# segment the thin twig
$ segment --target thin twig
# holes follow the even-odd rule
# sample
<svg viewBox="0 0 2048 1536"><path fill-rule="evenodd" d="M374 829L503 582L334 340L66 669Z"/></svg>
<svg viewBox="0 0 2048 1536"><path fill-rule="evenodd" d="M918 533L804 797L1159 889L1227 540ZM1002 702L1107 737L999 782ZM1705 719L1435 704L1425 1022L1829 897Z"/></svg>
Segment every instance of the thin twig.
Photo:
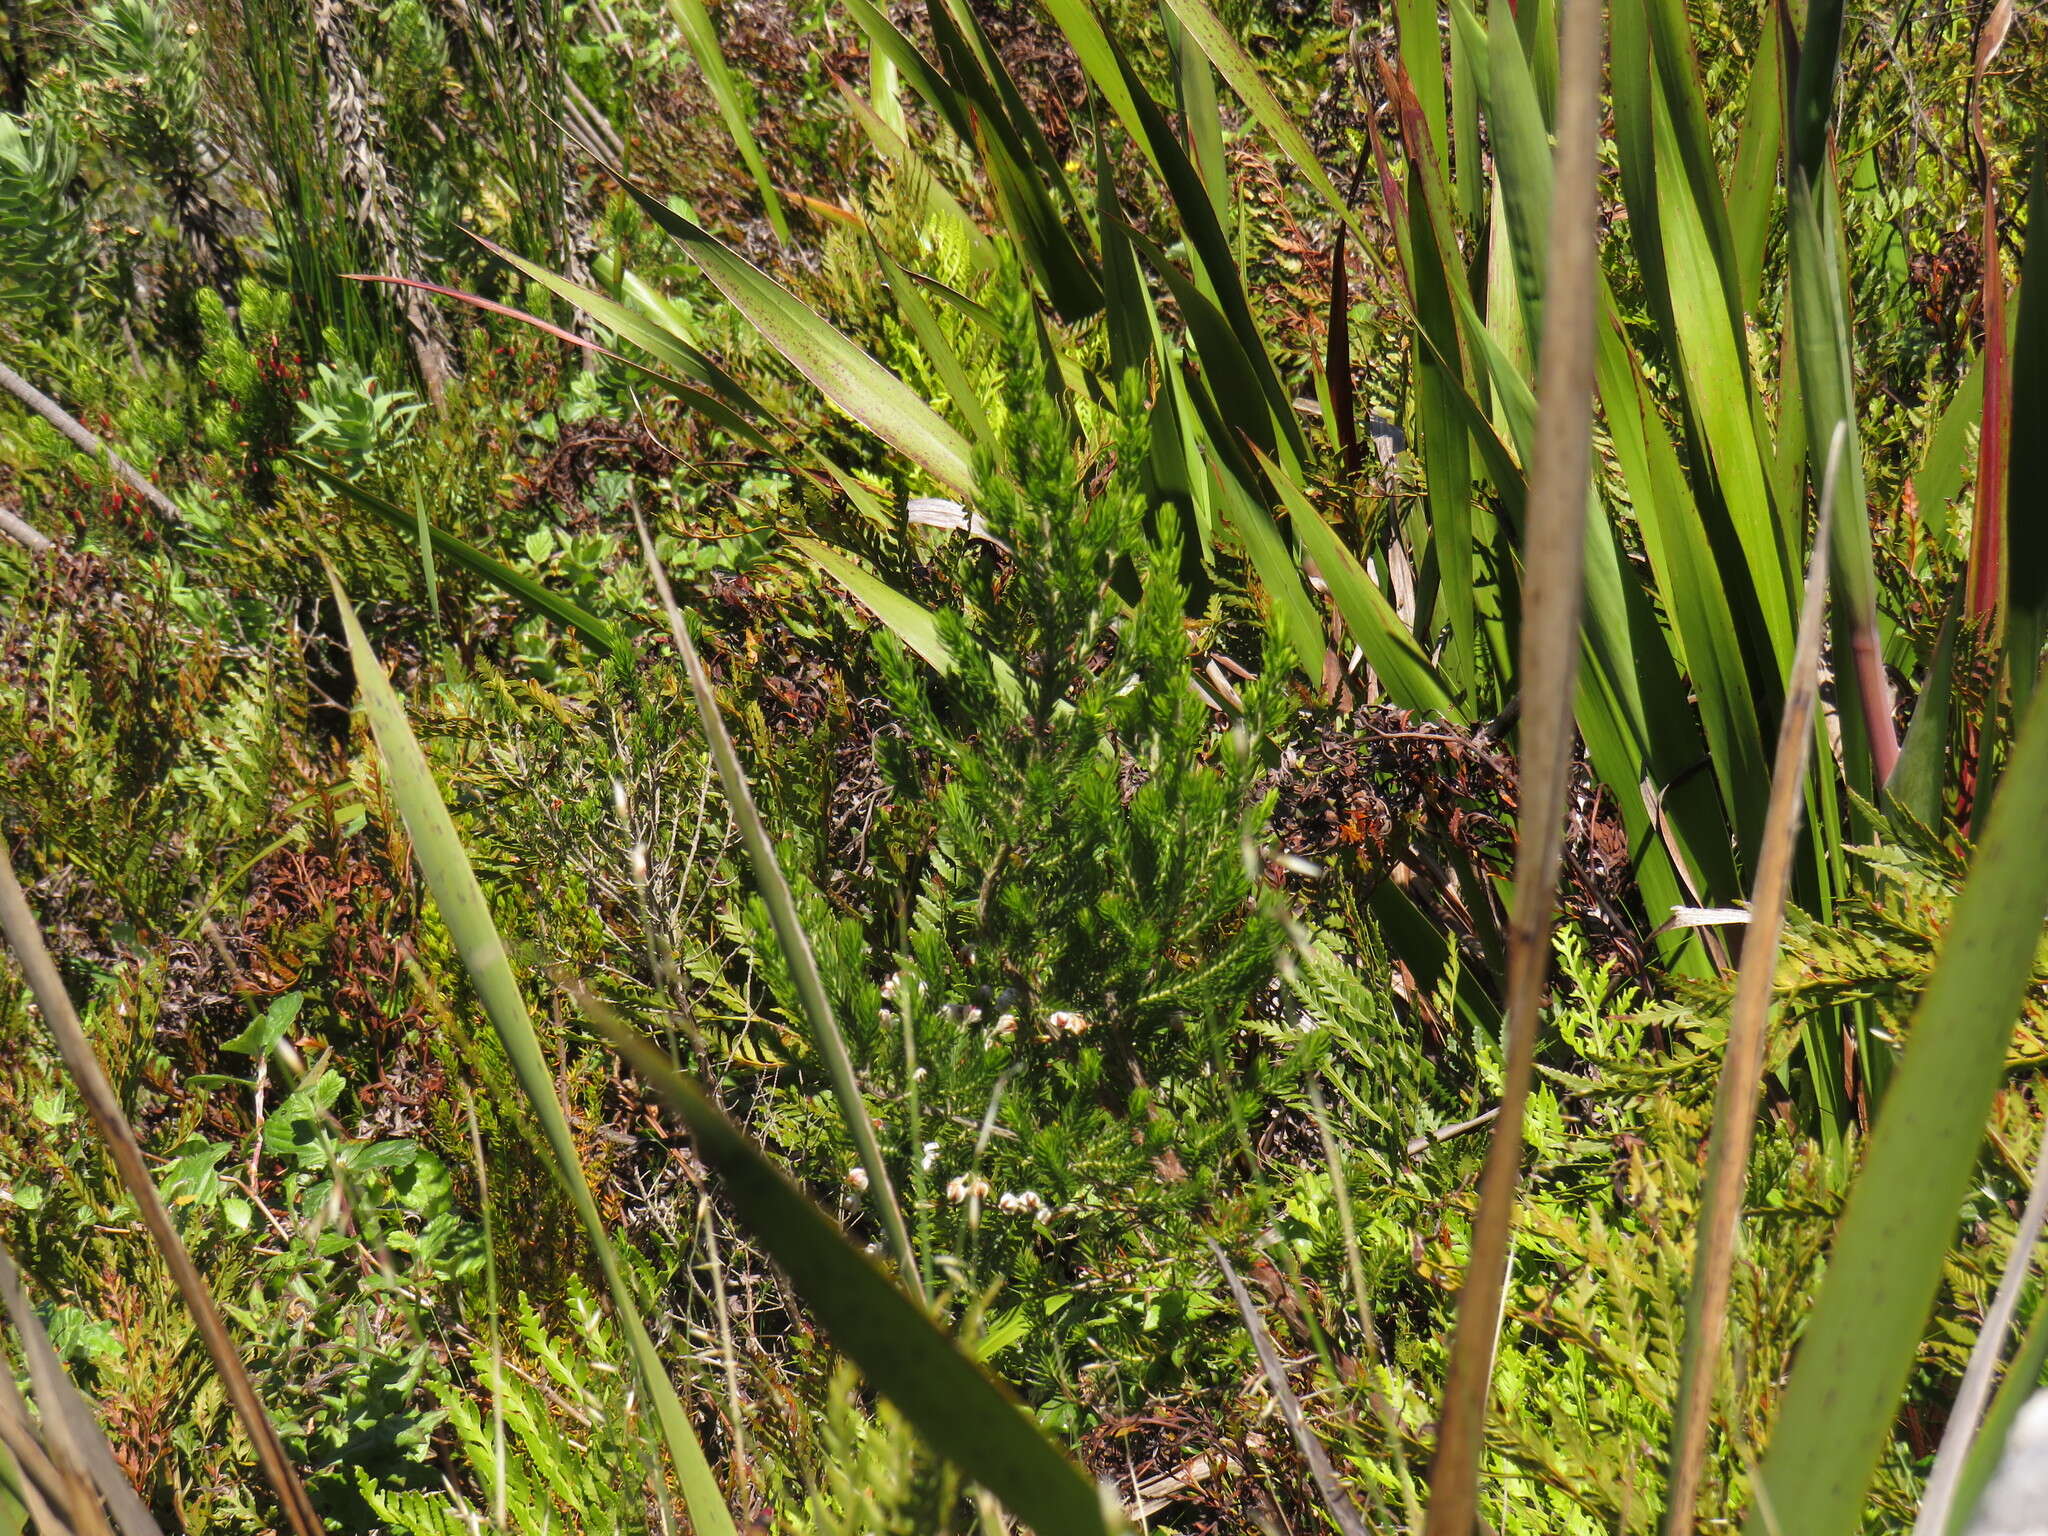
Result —
<svg viewBox="0 0 2048 1536"><path fill-rule="evenodd" d="M0 505L0 535L4 535L36 554L45 554L53 552L59 548L56 542L8 508Z"/></svg>
<svg viewBox="0 0 2048 1536"><path fill-rule="evenodd" d="M185 518L179 508L139 470L49 397L4 363L0 361L0 384L88 456L103 461L112 472L138 494L162 516L174 524L182 524Z"/></svg>
<svg viewBox="0 0 2048 1536"><path fill-rule="evenodd" d="M1494 1123L1500 1113L1500 1106L1495 1106L1468 1120L1417 1135L1408 1142L1405 1149L1407 1156L1415 1157L1436 1146Z"/></svg>
<svg viewBox="0 0 2048 1536"><path fill-rule="evenodd" d="M1482 1172L1464 1283L1461 1287L1425 1528L1428 1536L1470 1536L1477 1523L1485 1424L1497 1333L1507 1287L1510 1240L1550 945L1570 783L1574 692L1578 671L1598 304L1598 151L1603 28L1601 0L1567 0L1562 4L1555 169L1536 394L1540 422L1531 456L1525 531L1524 615L1519 661L1521 803L1508 946L1506 1045L1501 1105Z"/></svg>

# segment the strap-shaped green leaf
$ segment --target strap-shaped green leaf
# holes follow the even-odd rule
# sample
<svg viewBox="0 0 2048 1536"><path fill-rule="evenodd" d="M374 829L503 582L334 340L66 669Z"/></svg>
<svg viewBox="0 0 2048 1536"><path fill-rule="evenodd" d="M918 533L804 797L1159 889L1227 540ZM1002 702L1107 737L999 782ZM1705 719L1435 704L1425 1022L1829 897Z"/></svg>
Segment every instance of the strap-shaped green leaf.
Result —
<svg viewBox="0 0 2048 1536"><path fill-rule="evenodd" d="M1344 546L1299 485L1267 457L1259 454L1260 465L1281 496L1302 553L1314 561L1345 626L1396 705L1464 724L1466 717L1445 680L1418 646L1391 604L1352 552Z"/></svg>
<svg viewBox="0 0 2048 1536"><path fill-rule="evenodd" d="M692 1524L701 1536L737 1536L721 1490L645 1326L622 1263L605 1228L554 1084L554 1078L480 885L418 741L339 580L329 568L329 579L348 639L362 705L385 766L386 779L441 917L553 1157L555 1174L569 1198L602 1269L617 1317L627 1334L634 1363L652 1403Z"/></svg>
<svg viewBox="0 0 2048 1536"><path fill-rule="evenodd" d="M670 11L681 29L723 121L759 191L765 211L776 237L787 244L791 235L778 193L750 128L746 110L719 43L716 31L703 0L669 0Z"/></svg>
<svg viewBox="0 0 2048 1536"><path fill-rule="evenodd" d="M614 172L622 188L682 249L767 342L834 405L931 474L942 485L960 495L972 495L976 483L967 441L906 384L763 272L692 221Z"/></svg>
<svg viewBox="0 0 2048 1536"><path fill-rule="evenodd" d="M1759 1503L1745 1527L1749 1535L1847 1536L1861 1529L1865 1494L1899 1405L1957 1226L2048 911L2048 862L2040 853L2048 828L2048 709L2036 694L1941 948L1938 964L1909 1026L1905 1052L1885 1096L1861 1174L1852 1189L1816 1307L1804 1335L1761 1474L1771 1514Z"/></svg>

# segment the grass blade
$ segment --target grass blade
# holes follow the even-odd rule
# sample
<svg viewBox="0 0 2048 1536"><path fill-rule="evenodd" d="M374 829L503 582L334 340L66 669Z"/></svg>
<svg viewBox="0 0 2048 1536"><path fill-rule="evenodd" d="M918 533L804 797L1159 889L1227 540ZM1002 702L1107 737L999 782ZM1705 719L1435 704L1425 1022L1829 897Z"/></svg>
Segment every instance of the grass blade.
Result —
<svg viewBox="0 0 2048 1536"><path fill-rule="evenodd" d="M1328 1514L1343 1536L1366 1536L1367 1529L1359 1511L1337 1479L1327 1453L1316 1438L1291 1387L1280 1354L1236 1270L1212 1239L1209 1246L1223 1273L1235 1305L1252 1341L1269 1389L1308 1467Z"/></svg>
<svg viewBox="0 0 2048 1536"><path fill-rule="evenodd" d="M762 198L764 210L777 239L786 244L791 239L786 216L764 160L749 126L748 115L727 65L715 29L702 0L669 0L669 10L683 33L718 110Z"/></svg>
<svg viewBox="0 0 2048 1536"><path fill-rule="evenodd" d="M753 866L757 888L769 912L780 949L804 1008L814 1047L826 1064L846 1127L868 1176L868 1201L889 1239L905 1286L921 1287L921 1275L885 1159L795 901L724 722L712 685L675 600L646 525L635 511L645 561L669 622L671 637L688 675L706 741L717 767L729 807Z"/></svg>
<svg viewBox="0 0 2048 1536"><path fill-rule="evenodd" d="M1112 1528L1101 1495L1052 1443L1011 1393L987 1375L752 1142L698 1087L676 1072L658 1046L631 1031L597 1020L622 1056L688 1129L694 1150L713 1171L740 1219L768 1251L835 1343L937 1450L994 1493L1020 1520L1045 1536L1108 1536Z"/></svg>
<svg viewBox="0 0 2048 1536"><path fill-rule="evenodd" d="M116 1165L123 1186L134 1201L212 1360L294 1536L317 1536L325 1530L264 1409L212 1296L179 1235L146 1164L139 1141L85 1033L13 869L5 838L0 836L0 923L61 1057Z"/></svg>
<svg viewBox="0 0 2048 1536"><path fill-rule="evenodd" d="M412 840L415 856L449 933L554 1159L554 1173L568 1196L598 1260L638 1372L648 1392L693 1525L700 1536L737 1536L715 1477L649 1336L622 1264L603 1223L524 998L466 852L422 750L339 581L330 568L329 579L349 642L360 696L388 776L391 794Z"/></svg>
<svg viewBox="0 0 2048 1536"><path fill-rule="evenodd" d="M628 297L654 311L654 316L552 273L472 233L474 241L593 320L704 385L703 390L531 314L456 289L404 279L358 276L359 281L396 284L428 291L525 324L596 356L637 369L686 407L699 412L742 441L782 460L787 469L829 493L836 487L865 515L876 515L871 496L854 477L831 461L807 438L802 446L810 461L770 440L748 417L747 412L795 435L732 377L692 344L664 314L664 302L630 271L620 278Z"/></svg>
<svg viewBox="0 0 2048 1536"><path fill-rule="evenodd" d="M2048 711L2036 695L1949 927L1936 969L1915 1013L1860 1175L1850 1195L1815 1310L1804 1336L1761 1474L1776 1521L1753 1515L1746 1529L1755 1536L1777 1529L1809 1536L1846 1536L1860 1528L1863 1499L1908 1377L1972 1171L2048 906L2048 863L2039 853L2048 826Z"/></svg>
<svg viewBox="0 0 2048 1536"><path fill-rule="evenodd" d="M1838 432L1834 452L1838 464L1824 491L1775 754L1768 805L1715 1105L1669 1461L1665 1529L1668 1536L1691 1533L1712 1398L1718 1377L1734 1254L1767 1046L1767 1024L1785 912L1796 855L1806 772L1813 744L1835 483L1846 438Z"/></svg>
<svg viewBox="0 0 2048 1536"><path fill-rule="evenodd" d="M608 655L619 639L613 630L596 616L523 573L432 524L426 524L434 549L457 565L508 594L525 602L534 612L581 636ZM317 477L325 486L402 534L416 537L421 521L356 484L299 455L286 453L283 458Z"/></svg>
<svg viewBox="0 0 2048 1536"><path fill-rule="evenodd" d="M1569 784L1574 691L1578 670L1598 297L1597 143L1603 30L1599 0L1568 0L1563 7L1555 183L1537 394L1542 430L1532 454L1524 558L1518 843L1509 933L1507 1038L1501 1107L1483 1169L1466 1274L1460 1293L1425 1530L1429 1536L1470 1536L1475 1527L1494 1339L1506 1286L1508 1251L1544 983Z"/></svg>

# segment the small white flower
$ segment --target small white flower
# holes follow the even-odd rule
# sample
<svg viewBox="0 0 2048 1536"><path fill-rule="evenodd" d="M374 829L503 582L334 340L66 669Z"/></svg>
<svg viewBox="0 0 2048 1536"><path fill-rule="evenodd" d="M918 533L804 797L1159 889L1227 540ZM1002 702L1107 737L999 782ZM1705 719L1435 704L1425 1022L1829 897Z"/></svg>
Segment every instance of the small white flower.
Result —
<svg viewBox="0 0 2048 1536"><path fill-rule="evenodd" d="M863 1192L867 1191L870 1186L869 1174L864 1166L856 1165L848 1170L845 1176L845 1182L856 1190Z"/></svg>
<svg viewBox="0 0 2048 1536"><path fill-rule="evenodd" d="M964 1174L953 1178L947 1185L946 1196L953 1204L959 1204L971 1199L986 1199L992 1187L985 1180L977 1178L970 1179Z"/></svg>
<svg viewBox="0 0 2048 1536"><path fill-rule="evenodd" d="M1054 1010L1047 1018L1047 1028L1053 1036L1064 1034L1077 1037L1087 1032L1091 1022L1078 1012L1070 1010Z"/></svg>
<svg viewBox="0 0 2048 1536"><path fill-rule="evenodd" d="M977 1024L983 1016L983 1010L978 1006L970 1005L967 1009L965 1016L965 1022L969 1025Z"/></svg>
<svg viewBox="0 0 2048 1536"><path fill-rule="evenodd" d="M1000 1016L992 1028L991 1037L998 1039L1007 1039L1014 1036L1017 1028L1018 1021L1015 1014L1006 1012Z"/></svg>
<svg viewBox="0 0 2048 1536"><path fill-rule="evenodd" d="M940 1151L940 1143L933 1141L924 1143L920 1165L923 1171L929 1172L935 1165Z"/></svg>
<svg viewBox="0 0 2048 1536"><path fill-rule="evenodd" d="M1037 1214L1045 1209L1045 1203L1036 1191L1027 1190L1019 1192L1004 1192L999 1198L998 1204L1000 1209L1007 1213Z"/></svg>
<svg viewBox="0 0 2048 1536"><path fill-rule="evenodd" d="M892 973L882 981L880 991L883 999L892 1001L897 997L902 981L902 971L897 971Z"/></svg>
<svg viewBox="0 0 2048 1536"><path fill-rule="evenodd" d="M926 1080L928 1076L928 1069L922 1066L918 1066L913 1073L913 1080L920 1083Z"/></svg>

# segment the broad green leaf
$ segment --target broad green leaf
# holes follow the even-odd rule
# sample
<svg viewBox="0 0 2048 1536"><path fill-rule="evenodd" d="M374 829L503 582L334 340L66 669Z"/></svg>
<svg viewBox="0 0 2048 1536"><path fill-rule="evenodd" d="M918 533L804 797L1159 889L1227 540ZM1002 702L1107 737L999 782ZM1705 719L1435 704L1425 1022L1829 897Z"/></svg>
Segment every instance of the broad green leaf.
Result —
<svg viewBox="0 0 2048 1536"><path fill-rule="evenodd" d="M943 676L950 675L957 663L942 635L935 615L832 546L808 537L794 537L789 542L825 574L847 591L913 652ZM1008 697L1021 698L1015 674L1003 657L988 657L997 687Z"/></svg>
<svg viewBox="0 0 2048 1536"><path fill-rule="evenodd" d="M601 1025L623 1057L689 1130L693 1148L717 1177L722 1192L832 1340L935 1449L995 1495L1019 1521L1045 1536L1109 1536L1114 1526L1105 1496L1057 1449L1014 1395L992 1378L825 1215L700 1089L677 1072L655 1044L622 1028Z"/></svg>
<svg viewBox="0 0 2048 1536"><path fill-rule="evenodd" d="M1685 194L1701 222L1703 238L1711 254L1704 270L1716 279L1721 291L1721 306L1735 332L1740 333L1739 265L1713 151L1713 129L1684 0L1640 0L1659 97L1665 108L1676 160L1671 163L1685 182ZM1641 73L1637 56L1629 55L1631 68Z"/></svg>
<svg viewBox="0 0 2048 1536"><path fill-rule="evenodd" d="M790 540L791 545L875 615L903 643L944 677L954 671L955 659L940 634L937 621L932 612L895 589L855 561L821 541L800 536Z"/></svg>
<svg viewBox="0 0 2048 1536"><path fill-rule="evenodd" d="M620 274L621 286L641 308L624 306L602 293L553 274L479 237L471 238L602 325L708 386L700 390L633 358L604 347L538 317L470 294L429 284L406 283L524 323L593 354L635 368L686 407L700 413L743 442L782 460L787 469L829 493L836 488L866 517L882 521L872 493L806 438L800 452L791 452L770 439L748 416L757 416L780 428L787 438L797 435L683 335L676 311L629 271Z"/></svg>
<svg viewBox="0 0 2048 1536"><path fill-rule="evenodd" d="M1769 215L1776 196L1784 119L1781 29L1766 17L1751 70L1735 162L1730 173L1726 197L1733 249L1738 267L1738 300L1745 313L1755 313L1760 298L1765 248L1769 232Z"/></svg>
<svg viewBox="0 0 2048 1536"><path fill-rule="evenodd" d="M1919 520L1943 547L1953 548L1955 539L1950 526L1950 506L1963 487L1973 445L1971 429L1981 410L1986 362L1981 349L1927 436L1927 447L1912 483Z"/></svg>
<svg viewBox="0 0 2048 1536"><path fill-rule="evenodd" d="M952 399L953 406L978 443L991 448L996 439L979 394L962 361L912 275L877 245L875 250L888 281L889 290L903 316Z"/></svg>
<svg viewBox="0 0 2048 1536"><path fill-rule="evenodd" d="M1137 146L1150 157L1153 149L1133 98L1133 86L1121 68L1119 54L1088 0L1044 0L1046 11L1063 34L1090 79Z"/></svg>
<svg viewBox="0 0 2048 1536"><path fill-rule="evenodd" d="M1234 338L1242 362L1274 422L1257 434L1257 441L1287 462L1299 462L1306 451L1289 393L1280 380L1246 294L1241 266L1203 181L1159 107L1146 92L1127 61L1120 54L1116 57L1194 259L1195 286ZM1175 292L1177 298L1191 286L1157 244L1127 227L1126 236ZM1255 408L1250 398L1228 402L1233 420L1247 421ZM1200 339L1206 362L1224 354L1212 335ZM1205 317L1205 330L1214 330Z"/></svg>
<svg viewBox="0 0 2048 1536"><path fill-rule="evenodd" d="M1329 179L1317 155L1289 113L1282 106L1231 29L1206 0L1164 0L1167 7L1182 29L1216 68L1265 131L1273 137L1289 163L1336 212L1348 213L1349 203Z"/></svg>
<svg viewBox="0 0 2048 1536"><path fill-rule="evenodd" d="M1901 1401L1972 1177L1991 1101L2002 1079L2008 1044L2048 915L2048 861L2039 854L2048 830L2048 708L2035 696L1946 933L1935 970L1907 1031L1905 1052L1884 1099L1861 1173L1851 1193L1760 1474L1773 1514L1753 1513L1745 1529L1753 1536L1780 1530L1810 1536L1847 1536L1861 1529L1865 1494Z"/></svg>
<svg viewBox="0 0 2048 1536"><path fill-rule="evenodd" d="M866 35L878 56L886 59L943 120L962 144L972 144L972 108L964 93L954 87L923 55L912 40L869 0L843 0L848 12Z"/></svg>
<svg viewBox="0 0 2048 1536"><path fill-rule="evenodd" d="M1960 588L1939 632L1921 691L1916 701L1897 764L1884 787L1886 803L1914 819L1923 828L1936 831L1941 826L1946 768L1949 757L1949 717L1952 704Z"/></svg>
<svg viewBox="0 0 2048 1536"><path fill-rule="evenodd" d="M1103 297L1092 254L1075 238L1067 216L1077 208L1065 170L969 8L952 0L928 0L927 15L935 43L952 85L967 99L969 116L965 138L979 153L1003 221L1062 320L1076 324L1099 311Z"/></svg>
<svg viewBox="0 0 2048 1536"><path fill-rule="evenodd" d="M1793 327L1806 412L1809 475L1816 487L1823 481L1829 446L1839 430L1845 441L1842 493L1845 506L1866 506L1845 299L1840 286L1839 232L1816 190L1795 171L1789 210ZM1842 723L1844 764L1851 787L1866 795L1891 774L1898 751L1877 626L1876 584L1869 518L1845 516L1834 523L1837 649L1836 668L1845 685L1836 692Z"/></svg>
<svg viewBox="0 0 2048 1536"><path fill-rule="evenodd" d="M1285 640L1297 664L1313 687L1321 684L1326 644L1322 617L1303 584L1298 565L1266 508L1206 440L1202 446L1219 492L1218 506L1224 519L1241 542L1267 596L1275 630Z"/></svg>
<svg viewBox="0 0 2048 1536"><path fill-rule="evenodd" d="M1416 905L1412 897L1391 879L1375 881L1366 902L1390 954L1407 967L1424 996L1435 996L1449 983L1452 994L1452 1006L1462 1025L1483 1039L1498 1039L1502 1025L1499 1008L1484 986L1482 977L1468 964L1436 923Z"/></svg>
<svg viewBox="0 0 2048 1536"><path fill-rule="evenodd" d="M1179 307L1201 365L1202 382L1221 429L1214 439L1222 452L1236 459L1236 444L1246 440L1267 453L1298 464L1305 452L1283 390L1262 344L1248 349L1241 332L1217 305L1150 240L1126 225L1121 234L1163 281Z"/></svg>
<svg viewBox="0 0 2048 1536"><path fill-rule="evenodd" d="M1194 45L1169 4L1161 13L1161 22L1174 68L1176 102L1190 152L1190 158L1210 196L1218 222L1228 231L1233 226L1233 189L1224 158L1223 129L1218 109L1215 81L1209 62L1200 48Z"/></svg>
<svg viewBox="0 0 2048 1536"><path fill-rule="evenodd" d="M329 579L350 646L361 700L385 767L388 785L442 919L554 1159L554 1173L569 1198L602 1269L618 1319L626 1331L635 1367L650 1398L693 1525L700 1536L737 1536L721 1490L649 1336L621 1260L604 1225L555 1086L554 1077L482 891L419 743L341 584L330 568Z"/></svg>
<svg viewBox="0 0 2048 1536"><path fill-rule="evenodd" d="M975 265L983 270L995 266L995 251L987 236L942 183L929 161L894 129L876 111L851 85L834 77L843 101L883 158L913 169L916 184L929 215L952 228L968 247Z"/></svg>

